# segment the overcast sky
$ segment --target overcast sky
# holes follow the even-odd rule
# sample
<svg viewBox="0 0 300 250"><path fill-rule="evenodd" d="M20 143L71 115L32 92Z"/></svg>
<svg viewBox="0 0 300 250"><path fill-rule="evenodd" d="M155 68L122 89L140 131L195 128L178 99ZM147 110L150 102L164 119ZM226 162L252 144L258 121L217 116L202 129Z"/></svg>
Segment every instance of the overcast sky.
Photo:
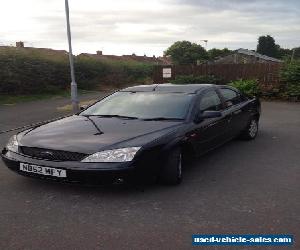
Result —
<svg viewBox="0 0 300 250"><path fill-rule="evenodd" d="M69 0L74 50L76 54L83 52L93 53L97 50L103 50L104 54L133 54L162 55L164 50L174 42L180 40L188 40L205 45L201 40L208 39L208 48L216 47L221 48L227 47L231 49L243 48L254 49L257 43L258 35L271 34L282 47L291 48L300 45L300 0L246 0L163 0L113 0L109 1L99 0ZM25 45L29 46L59 49L67 49L66 31L64 7L64 0L0 0L0 45L9 45L18 40L25 41Z"/></svg>

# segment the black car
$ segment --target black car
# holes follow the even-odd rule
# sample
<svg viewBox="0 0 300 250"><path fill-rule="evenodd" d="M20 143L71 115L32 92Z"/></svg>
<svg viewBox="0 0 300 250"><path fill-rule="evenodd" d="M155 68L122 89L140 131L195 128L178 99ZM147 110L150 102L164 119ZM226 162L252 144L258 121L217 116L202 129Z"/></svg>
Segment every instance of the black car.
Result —
<svg viewBox="0 0 300 250"><path fill-rule="evenodd" d="M86 182L95 181L100 183L115 182L121 182L133 180L144 180L148 177L154 177L164 183L171 184L178 184L182 180L182 158L202 154L221 145L238 136L247 139L253 139L257 136L260 113L260 103L258 99L245 96L236 89L231 87L206 84L177 85L173 84L155 84L138 86L126 88L112 94L90 106L78 114L28 129L12 137L2 152L2 157L7 166L13 171L26 176L71 182Z"/></svg>

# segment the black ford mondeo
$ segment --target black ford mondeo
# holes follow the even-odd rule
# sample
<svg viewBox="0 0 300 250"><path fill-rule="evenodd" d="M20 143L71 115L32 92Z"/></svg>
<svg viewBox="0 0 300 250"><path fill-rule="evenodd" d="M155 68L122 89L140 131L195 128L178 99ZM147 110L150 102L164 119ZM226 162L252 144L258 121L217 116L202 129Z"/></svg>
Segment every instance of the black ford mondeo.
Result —
<svg viewBox="0 0 300 250"><path fill-rule="evenodd" d="M239 136L246 139L253 139L257 136L260 113L260 103L258 99L249 97L230 87L205 84L182 85L164 84L131 87L121 90L93 104L78 114L28 129L12 137L2 152L2 157L7 166L13 171L26 176L71 182L86 182L95 181L100 183L115 182L121 182L133 180L144 180L149 177L167 184L179 184L182 179L182 168L183 158L201 154L219 146L232 139Z"/></svg>

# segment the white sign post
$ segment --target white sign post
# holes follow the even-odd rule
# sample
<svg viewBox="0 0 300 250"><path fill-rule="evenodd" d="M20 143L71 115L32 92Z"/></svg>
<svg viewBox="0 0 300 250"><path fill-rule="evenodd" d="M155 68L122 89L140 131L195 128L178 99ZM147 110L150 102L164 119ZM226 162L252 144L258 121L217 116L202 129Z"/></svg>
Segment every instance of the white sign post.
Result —
<svg viewBox="0 0 300 250"><path fill-rule="evenodd" d="M172 76L172 68L163 68L163 78L171 78Z"/></svg>

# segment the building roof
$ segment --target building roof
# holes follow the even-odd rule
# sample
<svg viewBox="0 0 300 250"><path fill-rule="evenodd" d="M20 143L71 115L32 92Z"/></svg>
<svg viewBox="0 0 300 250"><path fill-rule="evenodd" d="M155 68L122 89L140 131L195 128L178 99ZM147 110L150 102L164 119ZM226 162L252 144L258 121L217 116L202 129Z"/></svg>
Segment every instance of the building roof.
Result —
<svg viewBox="0 0 300 250"><path fill-rule="evenodd" d="M82 53L78 56L86 56L101 60L107 60L105 59L120 61L134 61L144 63L151 63L161 65L170 65L171 63L171 59L168 57L163 57L149 56L143 55L145 56L139 56L134 54L130 55L124 55L120 56L114 55L106 55L102 54L102 51L98 51L101 53L94 54L86 53Z"/></svg>
<svg viewBox="0 0 300 250"><path fill-rule="evenodd" d="M261 54L254 51L241 48L237 50L234 52L238 52L236 53L247 55L256 57L267 61L278 62L282 62L281 60L271 57L264 55Z"/></svg>
<svg viewBox="0 0 300 250"><path fill-rule="evenodd" d="M160 84L144 85L135 86L126 88L121 90L123 92L150 92L154 91L159 92L181 93L195 93L201 90L214 86L213 84L173 84L168 83L164 84Z"/></svg>

